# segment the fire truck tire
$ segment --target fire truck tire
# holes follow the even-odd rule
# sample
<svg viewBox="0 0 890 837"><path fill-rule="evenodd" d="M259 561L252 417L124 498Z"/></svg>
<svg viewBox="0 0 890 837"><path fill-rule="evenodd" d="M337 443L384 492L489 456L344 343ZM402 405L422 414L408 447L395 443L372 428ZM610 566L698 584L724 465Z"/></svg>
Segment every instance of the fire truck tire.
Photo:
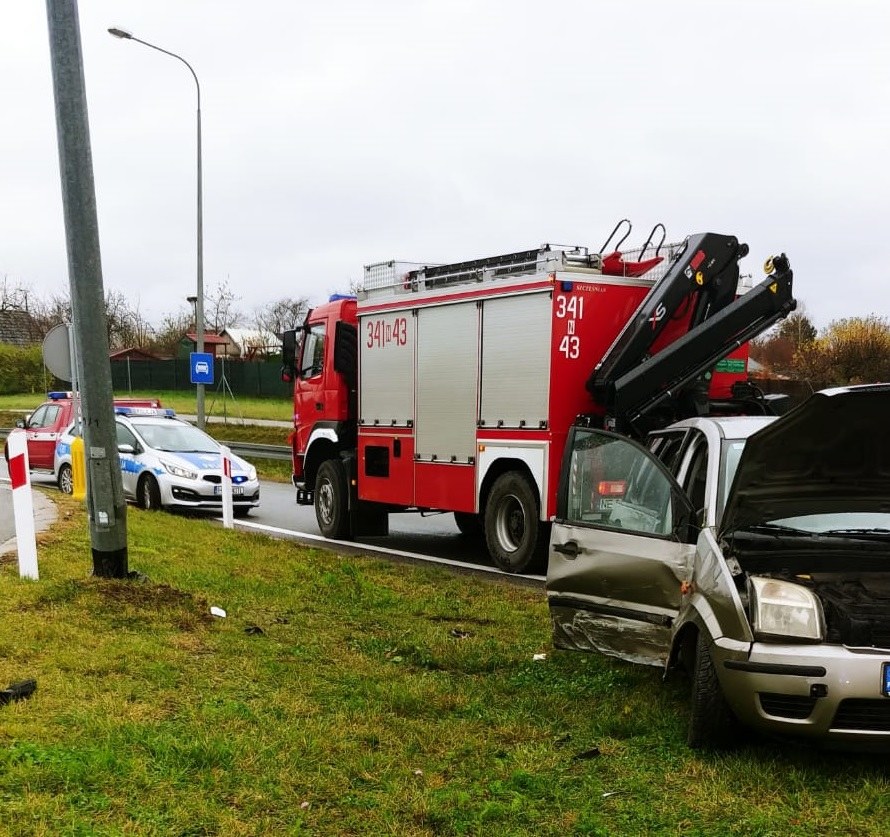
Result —
<svg viewBox="0 0 890 837"><path fill-rule="evenodd" d="M547 527L539 519L537 498L533 489L526 477L516 471L503 474L495 481L487 500L484 518L484 529L487 548L495 565L506 572L513 573L533 572L541 569L546 559L546 550L548 538Z"/></svg>
<svg viewBox="0 0 890 837"><path fill-rule="evenodd" d="M482 536L484 530L482 521L480 515L472 513L454 512L454 517L455 523L460 533L466 537L473 538L478 538Z"/></svg>
<svg viewBox="0 0 890 837"><path fill-rule="evenodd" d="M346 468L340 459L329 459L322 463L317 474L314 493L316 518L320 531L325 537L335 539L345 539L349 537L349 518Z"/></svg>

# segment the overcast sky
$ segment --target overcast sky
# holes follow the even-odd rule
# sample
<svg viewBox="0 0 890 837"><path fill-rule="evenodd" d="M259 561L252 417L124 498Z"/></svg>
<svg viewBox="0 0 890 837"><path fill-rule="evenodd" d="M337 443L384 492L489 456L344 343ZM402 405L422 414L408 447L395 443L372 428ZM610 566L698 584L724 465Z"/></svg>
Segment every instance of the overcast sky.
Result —
<svg viewBox="0 0 890 837"><path fill-rule="evenodd" d="M523 0L251 0L81 0L79 5L105 287L124 292L151 322L183 309L195 286L196 86L183 64L137 43L111 38L107 27L118 26L191 62L202 85L205 291L227 280L244 311L285 296L308 296L313 303L361 276L363 264L392 258L433 262L456 261L535 247L545 241L600 247L620 217L635 223L629 244L641 244L656 221L666 224L670 241L701 231L735 234L752 248L741 267L759 279L766 256L786 251L795 271L795 293L818 327L845 316L888 315L886 238L890 229L890 5L884 0L698 2ZM0 276L44 296L66 288L68 280L45 3L40 0L0 0Z"/></svg>

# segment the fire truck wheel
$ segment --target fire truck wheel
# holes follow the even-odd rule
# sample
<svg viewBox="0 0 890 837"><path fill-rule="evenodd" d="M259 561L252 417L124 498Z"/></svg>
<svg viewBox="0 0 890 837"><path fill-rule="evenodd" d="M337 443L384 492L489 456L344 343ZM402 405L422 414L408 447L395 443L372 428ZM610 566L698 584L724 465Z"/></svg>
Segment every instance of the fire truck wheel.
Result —
<svg viewBox="0 0 890 837"><path fill-rule="evenodd" d="M454 519L457 527L462 535L473 538L479 538L483 533L483 527L481 518L478 514L470 513L454 512Z"/></svg>
<svg viewBox="0 0 890 837"><path fill-rule="evenodd" d="M345 466L340 460L331 459L323 462L318 471L315 487L315 509L318 526L323 536L334 539L346 539L349 535L349 517L347 503L347 482Z"/></svg>
<svg viewBox="0 0 890 837"><path fill-rule="evenodd" d="M496 566L509 573L532 572L540 568L546 558L547 528L539 521L537 500L534 491L526 478L518 472L509 472L500 476L493 485L486 505L484 521L485 538L489 553Z"/></svg>

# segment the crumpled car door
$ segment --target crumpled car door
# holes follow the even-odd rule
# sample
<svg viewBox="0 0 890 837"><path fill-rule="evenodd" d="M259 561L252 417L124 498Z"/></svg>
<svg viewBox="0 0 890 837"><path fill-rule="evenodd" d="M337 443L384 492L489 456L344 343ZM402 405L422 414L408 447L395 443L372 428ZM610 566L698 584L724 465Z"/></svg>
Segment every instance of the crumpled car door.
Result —
<svg viewBox="0 0 890 837"><path fill-rule="evenodd" d="M688 577L695 550L694 509L668 471L652 454L630 439L602 430L574 428L568 442L562 468L557 514L552 530L547 581L548 603L552 619L554 646L577 650L595 650L635 662L662 665L668 652L672 624L681 603L681 585Z"/></svg>

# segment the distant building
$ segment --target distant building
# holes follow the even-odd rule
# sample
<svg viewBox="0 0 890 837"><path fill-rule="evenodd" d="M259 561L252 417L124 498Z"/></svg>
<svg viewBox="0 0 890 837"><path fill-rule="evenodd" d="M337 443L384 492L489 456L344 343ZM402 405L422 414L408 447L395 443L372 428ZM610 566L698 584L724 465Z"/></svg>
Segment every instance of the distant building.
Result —
<svg viewBox="0 0 890 837"><path fill-rule="evenodd" d="M263 330L238 328L233 328L222 329L219 336L225 339L225 343L221 351L228 359L251 360L257 360L264 359L270 355L281 354L281 339L271 332Z"/></svg>
<svg viewBox="0 0 890 837"><path fill-rule="evenodd" d="M203 338L204 342L204 352L216 356L224 353L219 348L226 345L226 339L214 333L205 333ZM192 332L187 332L180 340L178 354L179 358L187 358L190 353L197 351L197 335Z"/></svg>
<svg viewBox="0 0 890 837"><path fill-rule="evenodd" d="M156 355L142 348L132 347L110 353L109 358L113 361L122 361L126 360L135 361L153 361L163 359Z"/></svg>

